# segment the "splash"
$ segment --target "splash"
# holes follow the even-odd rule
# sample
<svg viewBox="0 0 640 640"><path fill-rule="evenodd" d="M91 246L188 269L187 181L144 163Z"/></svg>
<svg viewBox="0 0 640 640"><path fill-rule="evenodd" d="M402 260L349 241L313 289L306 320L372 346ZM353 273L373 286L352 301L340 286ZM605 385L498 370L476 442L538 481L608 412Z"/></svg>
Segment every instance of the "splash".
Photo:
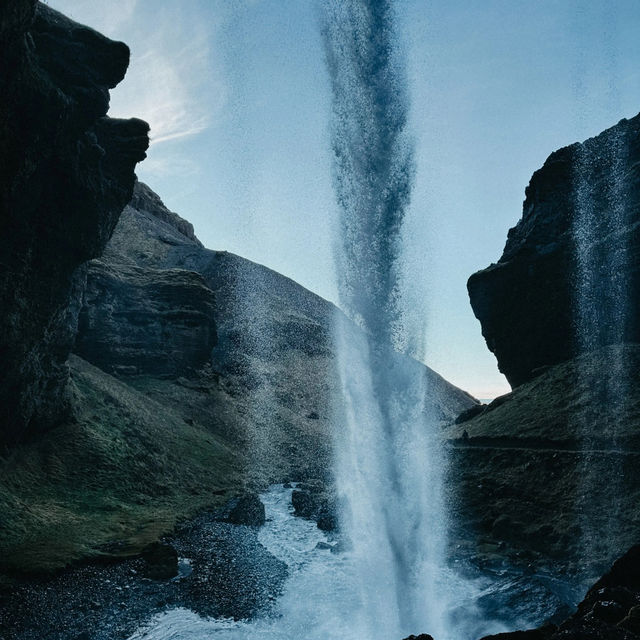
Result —
<svg viewBox="0 0 640 640"><path fill-rule="evenodd" d="M414 149L408 126L409 102L403 60L397 42L394 13L391 1L357 0L326 2L323 33L332 97L331 140L334 158L334 187L340 215L335 249L340 305L360 328L338 318L335 329L342 395L335 404L340 407L342 429L336 438L336 486L343 500L342 527L353 544L354 569L361 608L351 623L362 638L400 638L411 633L428 632L439 638L448 638L445 613L448 609L445 566L446 524L442 481L445 457L436 432L436 422L426 409L427 381L408 358L401 358L391 349L411 341L403 319L402 224L410 202L414 173Z"/></svg>

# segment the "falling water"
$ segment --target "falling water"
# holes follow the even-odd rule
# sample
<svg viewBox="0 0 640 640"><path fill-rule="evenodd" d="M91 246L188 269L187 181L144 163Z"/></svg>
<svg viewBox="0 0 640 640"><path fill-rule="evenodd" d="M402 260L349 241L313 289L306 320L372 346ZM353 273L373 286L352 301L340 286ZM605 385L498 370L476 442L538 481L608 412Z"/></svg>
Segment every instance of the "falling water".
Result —
<svg viewBox="0 0 640 640"><path fill-rule="evenodd" d="M624 465L616 451L628 393L629 373L623 346L627 329L629 298L628 268L624 265L628 259L627 213L624 194L624 173L628 152L624 129L615 129L594 140L590 140L575 148L573 233L575 254L574 307L576 352L586 354L606 348L601 354L605 366L594 367L584 358L576 385L584 395L593 399L593 403L584 405L576 414L577 430L584 452L579 473L581 480L578 496L584 560L598 558L601 566L584 567L588 573L598 574L610 561L608 542L617 537L620 518L620 497L625 494L622 486ZM600 451L603 447L611 452L608 456L590 452ZM606 489L602 482L602 476L607 478Z"/></svg>
<svg viewBox="0 0 640 640"><path fill-rule="evenodd" d="M446 523L442 486L444 455L424 401L429 391L422 377L407 369L406 359L391 357L390 347L407 341L403 312L401 227L410 199L414 173L413 144L407 125L409 102L403 62L397 41L391 0L331 0L325 4L323 36L332 91L331 139L334 156L334 186L340 213L335 252L341 306L364 332L343 321L336 322L336 339L342 388L341 415L344 426L336 441L336 485L343 502L342 525L353 546L354 568L363 606L352 622L363 638L400 638L410 633L428 632L439 638L448 637L445 613L448 609L445 570Z"/></svg>

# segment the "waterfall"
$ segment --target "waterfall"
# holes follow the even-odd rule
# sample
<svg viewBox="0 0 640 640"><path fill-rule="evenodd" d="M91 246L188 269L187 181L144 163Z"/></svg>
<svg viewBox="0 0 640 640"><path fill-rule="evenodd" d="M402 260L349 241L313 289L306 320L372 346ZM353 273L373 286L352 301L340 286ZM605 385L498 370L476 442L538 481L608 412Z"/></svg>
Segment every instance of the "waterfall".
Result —
<svg viewBox="0 0 640 640"><path fill-rule="evenodd" d="M331 140L334 162L334 187L339 210L339 227L336 231L335 253L340 304L355 324L337 319L335 328L342 396L339 400L341 429L336 439L335 477L338 494L342 499L342 527L353 547L354 567L361 605L353 621L361 638L401 638L411 633L428 632L438 638L447 638L445 615L447 593L442 584L446 551L446 521L442 483L445 455L436 433L436 422L424 406L429 390L419 369L391 349L411 341L403 315L402 264L402 223L410 201L414 172L413 143L407 126L409 101L402 56L398 46L391 0L328 0L324 5L323 35L332 94Z"/></svg>
<svg viewBox="0 0 640 640"><path fill-rule="evenodd" d="M574 205L572 221L574 248L573 293L575 352L582 357L575 388L592 401L578 408L574 417L577 437L581 442L582 454L579 462L578 513L584 571L588 575L598 575L610 562L609 540L617 537L620 520L620 500L624 493L624 456L617 451L619 433L627 410L626 406L630 373L623 344L628 333L629 298L628 235L625 228L628 223L628 213L625 203L625 169L628 153L625 129L617 128L575 147L573 179L574 183ZM596 351L600 354L593 359L589 355Z"/></svg>

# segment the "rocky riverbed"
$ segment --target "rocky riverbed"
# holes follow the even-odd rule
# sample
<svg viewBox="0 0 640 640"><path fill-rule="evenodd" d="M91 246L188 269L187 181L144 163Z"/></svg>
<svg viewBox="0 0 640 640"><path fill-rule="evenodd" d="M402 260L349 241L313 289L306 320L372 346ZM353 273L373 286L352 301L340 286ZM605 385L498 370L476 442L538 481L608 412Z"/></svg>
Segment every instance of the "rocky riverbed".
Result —
<svg viewBox="0 0 640 640"><path fill-rule="evenodd" d="M233 499L226 508L203 514L179 526L173 535L146 548L141 556L117 562L85 564L65 571L53 578L17 579L0 593L0 627L2 640L67 640L74 639L109 640L128 637L143 622L154 615L174 608L186 608L202 616L241 619L251 618L267 612L281 592L288 573L287 565L264 548L259 539L259 527L264 521L264 507L256 513L255 502L261 505L257 496L235 508L238 501Z"/></svg>
<svg viewBox="0 0 640 640"><path fill-rule="evenodd" d="M323 507L311 514L299 505L324 505L325 496L315 484L275 485L261 496L267 513L255 494L232 500L224 507L186 522L160 544L150 545L141 556L114 563L88 564L64 571L55 578L17 581L0 599L0 625L7 639L100 640L131 637L140 640L217 637L221 640L240 640L275 637L290 640L299 638L360 639L367 621L360 617L362 604L351 571L351 546L337 532L322 530ZM442 584L456 591L455 607L448 613L454 638L474 640L483 634L551 622L560 623L571 611L579 596L569 579L549 571L534 574L504 560L480 566L470 554L458 549L455 562Z"/></svg>

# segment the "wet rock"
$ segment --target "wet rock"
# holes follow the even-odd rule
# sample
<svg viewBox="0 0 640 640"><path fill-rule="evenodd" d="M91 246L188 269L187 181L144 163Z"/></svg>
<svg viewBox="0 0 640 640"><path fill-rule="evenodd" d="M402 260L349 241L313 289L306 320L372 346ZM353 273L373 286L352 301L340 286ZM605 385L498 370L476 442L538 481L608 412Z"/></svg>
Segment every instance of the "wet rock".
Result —
<svg viewBox="0 0 640 640"><path fill-rule="evenodd" d="M317 527L321 530L328 532L334 531L338 529L338 520L335 514L326 512L321 512L317 520Z"/></svg>
<svg viewBox="0 0 640 640"><path fill-rule="evenodd" d="M549 626L534 630L501 634L484 638L483 640L629 640L635 639L640 611L640 545L636 545L614 563L610 571L591 587L575 613L558 626Z"/></svg>
<svg viewBox="0 0 640 640"><path fill-rule="evenodd" d="M343 538L341 539L335 544L331 547L331 553L338 554L348 552L352 550L353 546L350 541Z"/></svg>
<svg viewBox="0 0 640 640"><path fill-rule="evenodd" d="M602 620L608 623L616 623L622 620L627 615L627 609L617 602L613 601L599 601L595 603L591 613L596 618Z"/></svg>
<svg viewBox="0 0 640 640"><path fill-rule="evenodd" d="M618 626L626 630L636 634L640 637L640 605L636 605L629 610L625 618L619 622Z"/></svg>
<svg viewBox="0 0 640 640"><path fill-rule="evenodd" d="M294 510L295 516L311 519L316 515L319 507L319 501L317 495L303 489L295 489L292 493L291 499Z"/></svg>
<svg viewBox="0 0 640 640"><path fill-rule="evenodd" d="M421 634L419 635L412 635L408 636L405 640L434 640L432 636L428 634Z"/></svg>
<svg viewBox="0 0 640 640"><path fill-rule="evenodd" d="M178 575L178 555L175 549L169 544L158 542L154 542L143 550L141 555L145 562L145 566L143 572L143 576L156 580L165 580L170 579Z"/></svg>
<svg viewBox="0 0 640 640"><path fill-rule="evenodd" d="M301 483L292 493L292 504L294 508L294 514L299 517L315 520L319 529L326 531L334 531L338 529L337 507L335 497L320 483Z"/></svg>
<svg viewBox="0 0 640 640"><path fill-rule="evenodd" d="M243 525L254 527L259 527L264 524L266 518L264 505L257 494L245 494L236 500L229 513L228 519L232 524Z"/></svg>
<svg viewBox="0 0 640 640"><path fill-rule="evenodd" d="M536 629L524 631L519 631L507 633L503 633L487 636L486 636L480 640L549 640L557 629L556 625L549 625L540 629Z"/></svg>

